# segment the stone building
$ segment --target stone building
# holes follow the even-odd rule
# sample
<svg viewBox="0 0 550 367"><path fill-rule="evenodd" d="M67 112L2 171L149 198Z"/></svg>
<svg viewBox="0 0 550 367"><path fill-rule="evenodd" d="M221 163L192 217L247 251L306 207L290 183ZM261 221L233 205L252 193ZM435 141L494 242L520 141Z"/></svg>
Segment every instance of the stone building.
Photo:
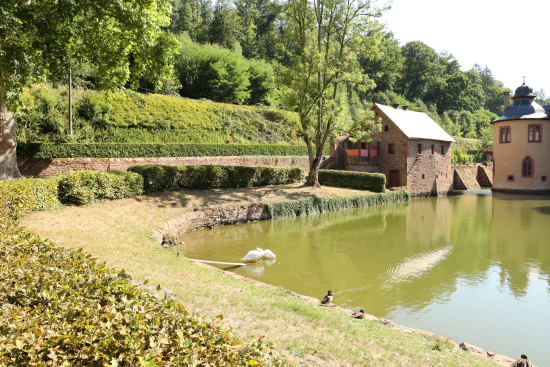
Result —
<svg viewBox="0 0 550 367"><path fill-rule="evenodd" d="M398 104L391 107L375 103L372 108L377 119L381 118L382 131L373 133L371 143L355 142L357 143L346 142L343 154L333 147L330 155L338 162L344 154L345 169L366 172L379 172L385 174L388 188L406 186L413 196L436 196L445 195L453 191L453 171L451 165L451 144L455 140L425 113L408 110L407 106L400 108Z"/></svg>
<svg viewBox="0 0 550 367"><path fill-rule="evenodd" d="M550 174L550 139L544 137L544 132L550 133L550 105L541 106L536 103L532 88L526 85L525 82L515 90L512 105L509 105L509 95L505 94L505 109L504 114L493 122L493 150L492 154L494 163L493 191L529 194L550 194L550 182L548 178Z"/></svg>

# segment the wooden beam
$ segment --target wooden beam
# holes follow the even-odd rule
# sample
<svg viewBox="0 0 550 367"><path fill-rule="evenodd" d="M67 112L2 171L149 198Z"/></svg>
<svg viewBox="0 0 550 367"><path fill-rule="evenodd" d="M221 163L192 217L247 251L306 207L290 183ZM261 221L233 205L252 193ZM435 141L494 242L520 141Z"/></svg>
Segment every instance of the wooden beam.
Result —
<svg viewBox="0 0 550 367"><path fill-rule="evenodd" d="M209 263L225 265L240 266L245 266L250 264L244 263L238 263L220 262L212 261L193 259L187 259L190 261L198 262Z"/></svg>

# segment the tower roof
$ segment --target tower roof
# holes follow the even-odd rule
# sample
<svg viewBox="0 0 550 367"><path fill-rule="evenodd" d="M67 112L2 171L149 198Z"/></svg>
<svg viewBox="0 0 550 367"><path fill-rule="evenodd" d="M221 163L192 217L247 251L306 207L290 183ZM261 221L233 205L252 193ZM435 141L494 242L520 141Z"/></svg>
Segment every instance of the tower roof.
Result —
<svg viewBox="0 0 550 367"><path fill-rule="evenodd" d="M502 116L492 122L492 123L501 121L525 119L541 119L550 120L550 105L541 106L534 100L536 96L533 92L533 88L529 86L525 83L525 76L524 79L523 84L516 89L512 104L505 110Z"/></svg>

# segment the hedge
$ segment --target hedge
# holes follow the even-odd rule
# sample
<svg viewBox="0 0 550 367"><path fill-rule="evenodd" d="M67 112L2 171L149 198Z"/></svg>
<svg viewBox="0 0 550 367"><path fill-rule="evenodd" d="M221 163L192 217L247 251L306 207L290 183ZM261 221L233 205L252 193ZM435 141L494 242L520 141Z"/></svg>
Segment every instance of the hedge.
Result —
<svg viewBox="0 0 550 367"><path fill-rule="evenodd" d="M316 214L326 212L330 212L348 209L360 208L370 206L406 201L410 200L410 193L405 189L390 192L368 195L360 195L345 197L338 196L334 197L322 198L311 197L288 201L276 202L267 204L268 211L272 219L290 218L298 216Z"/></svg>
<svg viewBox="0 0 550 367"><path fill-rule="evenodd" d="M23 178L15 180L8 180L0 182L0 218L8 218L12 220L17 220L25 215L34 211L48 210L60 205L58 198L58 178L37 179L31 178Z"/></svg>
<svg viewBox="0 0 550 367"><path fill-rule="evenodd" d="M318 177L320 185L342 187L346 187L355 189L368 190L376 192L385 192L386 180L385 175L380 173L370 173L349 171L333 170L320 170Z"/></svg>
<svg viewBox="0 0 550 367"><path fill-rule="evenodd" d="M144 179L144 192L186 189L238 188L244 187L274 185L298 182L304 180L304 170L300 168L274 167L221 166L172 166L151 165L147 166L132 166L127 170L142 175Z"/></svg>
<svg viewBox="0 0 550 367"><path fill-rule="evenodd" d="M130 172L114 171L109 172L89 171L71 171L61 176L58 185L60 201L64 204L83 205L91 203L96 200L111 200L132 197L143 193L143 177L138 174Z"/></svg>
<svg viewBox="0 0 550 367"><path fill-rule="evenodd" d="M222 326L221 321L205 321L196 314L188 313L182 304L168 298L159 298L132 284L129 276L100 263L80 250L67 250L4 221L0 222L0 365L5 366L174 366L194 365L209 366L283 366L288 364L271 348L265 347L260 339L247 342L237 338L231 329Z"/></svg>
<svg viewBox="0 0 550 367"><path fill-rule="evenodd" d="M265 144L261 145L245 144L122 144L82 144L78 143L70 144L26 143L19 143L17 147L17 155L23 157L46 158L128 158L151 157L191 157L214 156L308 156L307 146L285 145L275 145ZM325 154L329 155L329 147L325 147Z"/></svg>

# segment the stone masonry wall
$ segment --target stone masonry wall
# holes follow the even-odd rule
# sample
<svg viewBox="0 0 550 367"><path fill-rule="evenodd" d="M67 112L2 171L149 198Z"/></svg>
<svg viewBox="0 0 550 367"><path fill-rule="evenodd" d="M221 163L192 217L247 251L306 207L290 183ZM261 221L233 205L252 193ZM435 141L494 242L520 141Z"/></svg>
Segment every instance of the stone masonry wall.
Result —
<svg viewBox="0 0 550 367"><path fill-rule="evenodd" d="M480 189L481 187L477 180L478 166L476 165L457 165L453 166L454 170L454 177L455 189L460 190L471 190Z"/></svg>
<svg viewBox="0 0 550 367"><path fill-rule="evenodd" d="M39 158L17 157L17 161L21 175L36 176L52 176L74 170L92 170L97 171L126 170L131 166L138 165L209 165L232 166L262 166L285 167L299 167L309 171L309 157L293 157L289 156L273 157L255 157L227 156L225 157L171 157L149 158L51 158L47 159Z"/></svg>
<svg viewBox="0 0 550 367"><path fill-rule="evenodd" d="M446 195L453 191L453 171L451 165L451 155L450 142L445 142L432 140L416 139L411 139L409 142L407 166L408 174L407 188L414 197L432 196L436 195L439 196ZM421 154L418 153L418 144L422 145ZM434 152L432 155L432 144L434 147Z"/></svg>
<svg viewBox="0 0 550 367"><path fill-rule="evenodd" d="M479 165L478 167L477 176L477 180L481 187L492 187L493 185L493 174L492 169L483 165Z"/></svg>
<svg viewBox="0 0 550 367"><path fill-rule="evenodd" d="M378 113L377 118L381 118L382 131L374 133L372 137L374 141L380 141L380 149L379 156L380 172L386 175L387 183L389 189L389 172L392 170L399 170L399 186L407 186L407 161L408 139L394 123L381 113ZM390 155L389 151L389 144L395 144L395 153ZM388 131L384 131L386 126L388 127Z"/></svg>
<svg viewBox="0 0 550 367"><path fill-rule="evenodd" d="M364 165L359 165L355 164L353 165L346 165L345 168L346 170L360 172L377 173L381 173L380 167L378 164Z"/></svg>

